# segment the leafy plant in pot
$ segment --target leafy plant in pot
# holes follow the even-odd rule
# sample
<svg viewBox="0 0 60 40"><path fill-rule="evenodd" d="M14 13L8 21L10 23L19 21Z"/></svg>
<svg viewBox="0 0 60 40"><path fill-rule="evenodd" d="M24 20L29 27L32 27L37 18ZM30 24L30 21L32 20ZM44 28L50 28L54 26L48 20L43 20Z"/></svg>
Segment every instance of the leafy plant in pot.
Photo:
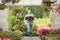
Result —
<svg viewBox="0 0 60 40"><path fill-rule="evenodd" d="M8 40L9 39L10 40L10 33L6 31L0 31L0 36L2 40Z"/></svg>

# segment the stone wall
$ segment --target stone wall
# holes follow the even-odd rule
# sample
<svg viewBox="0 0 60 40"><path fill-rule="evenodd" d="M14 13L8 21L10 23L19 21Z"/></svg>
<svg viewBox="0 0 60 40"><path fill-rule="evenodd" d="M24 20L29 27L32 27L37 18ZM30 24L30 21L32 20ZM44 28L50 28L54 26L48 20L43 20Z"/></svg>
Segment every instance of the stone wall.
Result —
<svg viewBox="0 0 60 40"><path fill-rule="evenodd" d="M7 9L1 10L0 11L0 29L1 27L4 31L8 31L9 27L8 29L8 7Z"/></svg>
<svg viewBox="0 0 60 40"><path fill-rule="evenodd" d="M60 14L59 14L56 12L52 12L52 27L55 28L60 28Z"/></svg>

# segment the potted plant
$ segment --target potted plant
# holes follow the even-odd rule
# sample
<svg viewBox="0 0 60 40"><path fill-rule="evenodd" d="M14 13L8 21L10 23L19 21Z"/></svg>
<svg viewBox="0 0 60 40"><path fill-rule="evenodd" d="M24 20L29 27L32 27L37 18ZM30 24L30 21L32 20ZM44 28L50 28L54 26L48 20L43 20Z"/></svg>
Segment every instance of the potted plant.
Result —
<svg viewBox="0 0 60 40"><path fill-rule="evenodd" d="M52 3L55 3L49 0L43 0L43 3L47 5L47 6L51 6Z"/></svg>
<svg viewBox="0 0 60 40"><path fill-rule="evenodd" d="M0 10L4 10L7 6L4 4L0 4Z"/></svg>
<svg viewBox="0 0 60 40"><path fill-rule="evenodd" d="M6 31L1 31L0 33L2 34L0 35L2 40L10 40L10 33Z"/></svg>

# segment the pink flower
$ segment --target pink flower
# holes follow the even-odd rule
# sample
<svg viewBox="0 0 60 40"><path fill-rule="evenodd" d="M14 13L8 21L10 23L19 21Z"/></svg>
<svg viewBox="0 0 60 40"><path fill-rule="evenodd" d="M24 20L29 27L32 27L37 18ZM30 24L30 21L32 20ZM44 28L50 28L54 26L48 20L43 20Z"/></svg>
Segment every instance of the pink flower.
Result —
<svg viewBox="0 0 60 40"><path fill-rule="evenodd" d="M50 33L50 30L48 29L40 29L38 32L39 36L45 35Z"/></svg>
<svg viewBox="0 0 60 40"><path fill-rule="evenodd" d="M60 38L60 28L51 28L49 29L42 29L38 30L38 35L40 36L52 33L55 34L57 34L57 37Z"/></svg>
<svg viewBox="0 0 60 40"><path fill-rule="evenodd" d="M60 28L57 28L57 30L60 30Z"/></svg>

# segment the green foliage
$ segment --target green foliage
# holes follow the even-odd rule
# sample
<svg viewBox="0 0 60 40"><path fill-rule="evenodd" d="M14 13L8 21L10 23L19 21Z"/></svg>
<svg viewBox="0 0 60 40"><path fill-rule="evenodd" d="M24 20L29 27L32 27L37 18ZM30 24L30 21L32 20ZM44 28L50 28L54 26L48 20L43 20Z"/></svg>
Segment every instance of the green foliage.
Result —
<svg viewBox="0 0 60 40"><path fill-rule="evenodd" d="M37 36L37 31L35 29L32 33L32 36Z"/></svg>
<svg viewBox="0 0 60 40"><path fill-rule="evenodd" d="M12 40L21 40L22 34L22 32L18 30L14 32L13 32L1 31L0 32L0 36L1 38L4 37L2 38L6 37L10 37L11 39Z"/></svg>
<svg viewBox="0 0 60 40"><path fill-rule="evenodd" d="M10 22L10 23L12 26L16 23L17 19L15 16L12 16L9 18Z"/></svg>
<svg viewBox="0 0 60 40"><path fill-rule="evenodd" d="M44 34L41 38L40 36L41 40L45 40L45 36L46 37Z"/></svg>
<svg viewBox="0 0 60 40"><path fill-rule="evenodd" d="M54 34L60 33L60 30L52 30L51 33Z"/></svg>
<svg viewBox="0 0 60 40"><path fill-rule="evenodd" d="M24 18L27 13L27 10L30 9L32 10L32 12L35 15L35 18L46 19L47 20L47 18L49 18L51 16L49 15L49 8L48 7L42 5L42 6L14 6L14 7L12 7L11 6L9 7L10 10L9 10L9 21L10 21L10 28L11 28L11 30L21 30L23 32L23 34L27 34L27 27L26 26L24 26ZM37 34L36 32L37 32L37 30L34 31L32 35L36 35ZM43 11L47 9L47 11L44 14ZM48 23L49 24L48 26L50 26L50 24ZM49 20L49 19L48 19ZM41 20L42 21L42 20ZM39 22L39 21L38 21ZM37 28L36 28L37 29Z"/></svg>
<svg viewBox="0 0 60 40"><path fill-rule="evenodd" d="M42 18L44 14L43 11L46 9L47 10L46 15L47 16L50 14L48 13L50 9L48 8L50 7L46 7L42 5L43 6L21 6L15 7L17 6L13 7L13 9L17 9L21 11L23 11L18 13L22 13L22 17L23 17L28 13L26 11L29 9L31 9L33 14L36 16L34 17L41 18ZM17 14L17 13L16 12L16 14Z"/></svg>
<svg viewBox="0 0 60 40"><path fill-rule="evenodd" d="M11 36L12 36L11 40L21 40L22 36L22 32L18 30L14 31L16 32L11 32Z"/></svg>

